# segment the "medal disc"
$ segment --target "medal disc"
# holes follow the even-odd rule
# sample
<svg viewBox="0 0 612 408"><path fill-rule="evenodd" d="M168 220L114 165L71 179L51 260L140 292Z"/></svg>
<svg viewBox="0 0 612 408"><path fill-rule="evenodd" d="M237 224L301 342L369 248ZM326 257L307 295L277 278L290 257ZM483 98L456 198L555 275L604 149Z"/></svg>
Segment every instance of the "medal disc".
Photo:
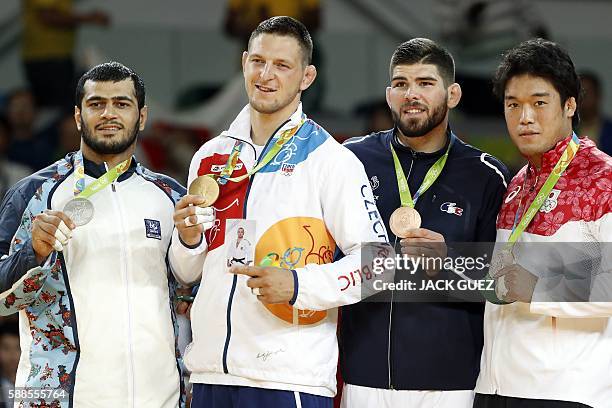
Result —
<svg viewBox="0 0 612 408"><path fill-rule="evenodd" d="M417 210L410 207L400 207L393 212L389 222L391 230L397 237L404 238L408 236L408 231L412 229L419 228L421 225L421 217Z"/></svg>
<svg viewBox="0 0 612 408"><path fill-rule="evenodd" d="M63 211L72 221L77 227L85 225L90 222L93 218L94 214L94 207L92 203L88 199L84 198L75 198L71 200L64 206Z"/></svg>
<svg viewBox="0 0 612 408"><path fill-rule="evenodd" d="M200 207L208 207L212 205L218 199L219 195L219 186L216 180L209 176L205 175L197 178L192 182L188 189L188 193L192 195L199 195L204 197L204 203L200 204Z"/></svg>
<svg viewBox="0 0 612 408"><path fill-rule="evenodd" d="M503 300L506 295L507 295L509 290L508 289L505 284L505 276L503 276L496 280L495 292L498 299Z"/></svg>
<svg viewBox="0 0 612 408"><path fill-rule="evenodd" d="M505 267L515 263L514 257L510 250L505 249L496 253L493 257L490 266L489 274L491 277L495 277L499 271Z"/></svg>

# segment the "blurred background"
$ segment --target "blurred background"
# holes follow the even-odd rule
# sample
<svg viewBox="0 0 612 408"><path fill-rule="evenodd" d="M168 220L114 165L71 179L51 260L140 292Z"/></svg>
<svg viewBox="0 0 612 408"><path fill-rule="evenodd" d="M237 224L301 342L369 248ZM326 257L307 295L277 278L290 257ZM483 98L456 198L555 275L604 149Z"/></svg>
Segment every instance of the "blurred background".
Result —
<svg viewBox="0 0 612 408"><path fill-rule="evenodd" d="M135 69L146 82L150 121L140 138L138 159L154 170L168 173L184 183L192 153L205 141L227 127L246 101L239 61L249 33L260 21L272 15L291 15L306 23L315 41L315 61L320 75L303 97L306 112L339 140L392 127L384 98L390 56L398 44L417 35L432 38L451 50L457 62L457 80L465 91L458 109L453 112L452 127L465 140L499 157L515 170L523 164L506 135L501 106L491 96L490 78L503 50L535 35L559 42L570 52L579 70L585 74L586 103L582 107L583 124L580 132L603 144L609 143L612 126L604 117L612 112L612 24L612 2L603 0L410 0L182 0L171 2L164 0L1 0L0 5L0 195L17 180L78 148L79 137L72 119L74 86L77 77L94 64L114 59Z"/></svg>

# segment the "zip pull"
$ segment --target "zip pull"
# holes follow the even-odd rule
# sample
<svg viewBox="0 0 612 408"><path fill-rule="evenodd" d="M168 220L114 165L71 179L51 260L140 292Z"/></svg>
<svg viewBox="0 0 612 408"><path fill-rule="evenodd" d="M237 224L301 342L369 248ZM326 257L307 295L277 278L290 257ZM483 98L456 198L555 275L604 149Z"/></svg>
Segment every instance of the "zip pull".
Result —
<svg viewBox="0 0 612 408"><path fill-rule="evenodd" d="M113 192L116 192L115 182L114 180L111 184L111 188ZM104 162L105 169L108 174L109 169L107 164L108 163Z"/></svg>

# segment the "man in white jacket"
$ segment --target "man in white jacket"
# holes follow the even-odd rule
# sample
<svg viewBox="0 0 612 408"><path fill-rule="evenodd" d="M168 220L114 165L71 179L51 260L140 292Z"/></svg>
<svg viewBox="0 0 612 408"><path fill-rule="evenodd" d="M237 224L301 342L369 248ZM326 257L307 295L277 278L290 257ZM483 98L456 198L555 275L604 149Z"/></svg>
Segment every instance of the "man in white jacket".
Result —
<svg viewBox="0 0 612 408"><path fill-rule="evenodd" d="M253 32L242 60L245 84L249 102L226 131L203 146L192 159L188 183L200 177L211 177L219 184L219 195L212 207L200 208L204 201L202 196L188 195L177 204L174 218L176 228L171 250L171 261L180 263L189 274L176 273L178 278L187 283L202 281L191 311L193 339L186 354L186 365L192 373L190 381L194 383L192 407L331 407L336 390L337 342L336 337L337 307L361 300L361 282L373 276L362 268L362 242L387 242L386 231L378 213L364 168L357 158L302 112L300 97L316 78L316 68L311 64L312 42L305 26L290 17L274 17L261 23ZM226 266L226 241L231 244L233 237L225 237L227 220L245 219L254 224L255 266L233 266L228 274Z"/></svg>
<svg viewBox="0 0 612 408"><path fill-rule="evenodd" d="M612 178L612 158L596 148L592 141L573 132L578 122L576 109L580 94L580 83L570 56L555 43L537 39L524 42L507 53L498 68L495 80L495 91L504 102L504 111L509 135L528 162L509 184L497 221L497 241L505 246L506 253L492 275L498 279L498 295L512 304L501 305L486 303L484 326L485 339L474 408L557 408L582 407L605 408L612 406L612 305L610 293L612 222L610 182Z"/></svg>

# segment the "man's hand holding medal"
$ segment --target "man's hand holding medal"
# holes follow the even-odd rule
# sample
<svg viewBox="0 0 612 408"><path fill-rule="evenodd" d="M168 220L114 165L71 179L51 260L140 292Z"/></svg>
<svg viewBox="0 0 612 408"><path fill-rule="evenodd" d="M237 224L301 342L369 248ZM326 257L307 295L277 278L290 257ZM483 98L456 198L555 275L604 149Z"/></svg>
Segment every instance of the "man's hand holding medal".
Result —
<svg viewBox="0 0 612 408"><path fill-rule="evenodd" d="M189 187L188 195L184 196L176 205L174 215L174 223L182 242L188 246L196 246L200 244L203 238L203 233L214 225L215 217L215 212L212 206L219 196L219 187L216 181L210 176L201 176L194 180Z"/></svg>

